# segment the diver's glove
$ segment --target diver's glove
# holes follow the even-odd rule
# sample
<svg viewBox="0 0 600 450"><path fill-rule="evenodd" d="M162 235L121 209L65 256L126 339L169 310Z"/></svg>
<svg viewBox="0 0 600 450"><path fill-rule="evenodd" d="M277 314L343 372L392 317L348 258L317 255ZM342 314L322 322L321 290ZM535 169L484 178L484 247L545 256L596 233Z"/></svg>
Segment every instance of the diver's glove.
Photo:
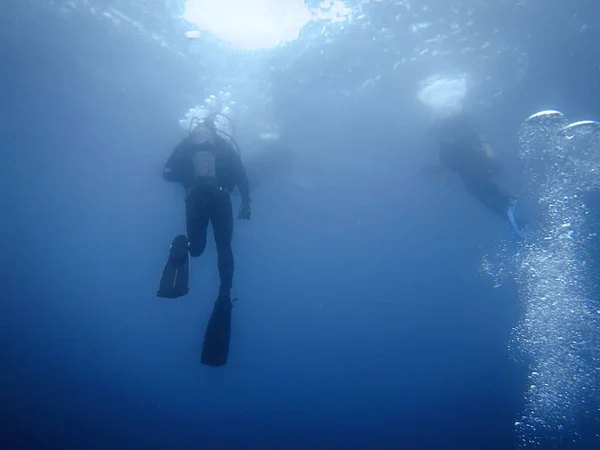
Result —
<svg viewBox="0 0 600 450"><path fill-rule="evenodd" d="M251 217L251 210L250 203L242 203L239 210L238 214L238 218L244 220L249 220Z"/></svg>

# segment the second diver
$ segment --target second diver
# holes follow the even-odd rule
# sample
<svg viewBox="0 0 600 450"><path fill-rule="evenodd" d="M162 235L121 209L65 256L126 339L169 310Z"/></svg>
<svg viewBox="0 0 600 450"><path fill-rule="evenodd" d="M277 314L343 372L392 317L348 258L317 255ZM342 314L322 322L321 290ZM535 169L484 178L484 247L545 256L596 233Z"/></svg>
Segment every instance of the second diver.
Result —
<svg viewBox="0 0 600 450"><path fill-rule="evenodd" d="M479 133L475 132L464 117L459 116L446 119L436 125L439 141L439 164L430 164L425 167L426 171L432 173L454 172L458 175L467 191L476 198L491 211L509 222L512 227L518 234L522 234L528 222L519 217L517 211L517 197L502 188L495 179L502 169L491 146Z"/></svg>

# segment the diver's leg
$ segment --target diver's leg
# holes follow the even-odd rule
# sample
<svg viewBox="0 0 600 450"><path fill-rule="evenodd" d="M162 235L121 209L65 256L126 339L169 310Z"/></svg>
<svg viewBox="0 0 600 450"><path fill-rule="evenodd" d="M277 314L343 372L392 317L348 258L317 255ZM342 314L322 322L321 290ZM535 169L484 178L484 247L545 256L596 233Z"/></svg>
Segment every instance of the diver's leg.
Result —
<svg viewBox="0 0 600 450"><path fill-rule="evenodd" d="M173 240L170 247L169 257L163 269L157 292L158 297L174 299L186 295L189 290L189 264L188 241L186 235L178 235Z"/></svg>
<svg viewBox="0 0 600 450"><path fill-rule="evenodd" d="M218 264L220 279L220 290L219 295L215 302L205 333L202 350L201 361L205 365L215 367L222 366L227 363L230 342L232 315L232 302L230 296L230 292L232 285L234 262L231 245L233 230L233 215L231 201L229 194L225 192L220 192L211 209L211 220L218 256Z"/></svg>
<svg viewBox="0 0 600 450"><path fill-rule="evenodd" d="M230 342L232 323L232 305L230 297L219 296L216 300L205 332L202 349L201 360L202 364L213 367L224 366L227 362Z"/></svg>
<svg viewBox="0 0 600 450"><path fill-rule="evenodd" d="M196 257L202 254L206 245L207 233L209 218L209 198L203 192L193 192L186 200L186 221L187 235L178 235L172 242L168 261L163 269L157 293L159 297L174 299L186 295L189 291L189 255Z"/></svg>
<svg viewBox="0 0 600 450"><path fill-rule="evenodd" d="M204 251L206 247L207 236L210 213L210 199L207 193L200 191L196 191L189 196L186 200L186 224L189 246L189 252L192 257L199 257Z"/></svg>
<svg viewBox="0 0 600 450"><path fill-rule="evenodd" d="M468 191L477 198L491 211L508 221L513 228L520 234L527 225L528 221L519 217L516 212L517 197L509 193L502 188L494 181L490 179L472 180L464 183Z"/></svg>
<svg viewBox="0 0 600 450"><path fill-rule="evenodd" d="M215 200L214 206L211 212L211 220L216 246L218 258L218 265L220 280L220 288L219 295L225 297L229 298L233 278L234 268L234 258L232 250L233 220L233 215L231 199L228 193L224 192L219 194L218 199Z"/></svg>
<svg viewBox="0 0 600 450"><path fill-rule="evenodd" d="M491 211L506 219L508 210L512 201L516 198L505 191L496 183L490 179L479 179L475 180L471 180L466 180L464 184L467 190L489 209Z"/></svg>

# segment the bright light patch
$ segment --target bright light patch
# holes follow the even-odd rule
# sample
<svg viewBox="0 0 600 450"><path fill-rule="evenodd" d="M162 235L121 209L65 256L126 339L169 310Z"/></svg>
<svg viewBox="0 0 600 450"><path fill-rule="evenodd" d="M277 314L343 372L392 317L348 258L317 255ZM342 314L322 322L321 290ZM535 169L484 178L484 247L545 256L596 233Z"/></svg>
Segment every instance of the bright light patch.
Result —
<svg viewBox="0 0 600 450"><path fill-rule="evenodd" d="M455 78L446 78L438 76L433 76L422 82L422 86L418 93L419 100L426 106L431 109L436 117L442 117L456 114L462 111L467 91L467 80L465 74Z"/></svg>
<svg viewBox="0 0 600 450"><path fill-rule="evenodd" d="M186 32L186 37L190 38L191 39L196 39L200 37L200 33L199 30L191 30Z"/></svg>
<svg viewBox="0 0 600 450"><path fill-rule="evenodd" d="M328 20L334 22L339 22L347 19L351 12L340 0L322 2L319 8L309 9L302 0L187 0L185 4L183 18L198 28L239 48L253 50L273 48L298 39L302 29L311 21ZM188 33L187 37L199 37L199 35Z"/></svg>

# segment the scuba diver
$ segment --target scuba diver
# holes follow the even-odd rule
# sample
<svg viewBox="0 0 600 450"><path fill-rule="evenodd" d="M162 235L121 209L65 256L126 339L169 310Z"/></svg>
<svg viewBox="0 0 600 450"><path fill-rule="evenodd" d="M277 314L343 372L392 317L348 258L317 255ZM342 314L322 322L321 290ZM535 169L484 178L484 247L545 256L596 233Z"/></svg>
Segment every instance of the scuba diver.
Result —
<svg viewBox="0 0 600 450"><path fill-rule="evenodd" d="M198 257L205 251L209 221L212 227L216 245L220 283L220 290L205 334L201 362L210 366L221 366L227 363L230 336L232 300L230 295L234 270L234 258L231 246L234 222L230 193L237 185L241 198L241 204L238 215L239 219L248 220L251 216L250 198L248 180L234 138L217 129L214 121L216 114L200 120L196 118L191 121L189 135L177 145L164 166L163 179L168 182L181 183L186 191L186 223L187 235L178 235L173 239L168 260L163 270L157 296L172 299L186 295L189 290L189 256ZM229 138L235 149L220 134Z"/></svg>
<svg viewBox="0 0 600 450"><path fill-rule="evenodd" d="M460 116L455 116L436 123L435 128L440 141L439 154L439 164L429 164L424 167L425 172L437 174L444 174L452 171L457 174L468 192L476 198L490 210L509 222L512 227L520 236L528 222L518 217L517 212L517 197L511 194L498 185L495 179L501 172L502 168L490 144L478 133L474 131L466 119Z"/></svg>

